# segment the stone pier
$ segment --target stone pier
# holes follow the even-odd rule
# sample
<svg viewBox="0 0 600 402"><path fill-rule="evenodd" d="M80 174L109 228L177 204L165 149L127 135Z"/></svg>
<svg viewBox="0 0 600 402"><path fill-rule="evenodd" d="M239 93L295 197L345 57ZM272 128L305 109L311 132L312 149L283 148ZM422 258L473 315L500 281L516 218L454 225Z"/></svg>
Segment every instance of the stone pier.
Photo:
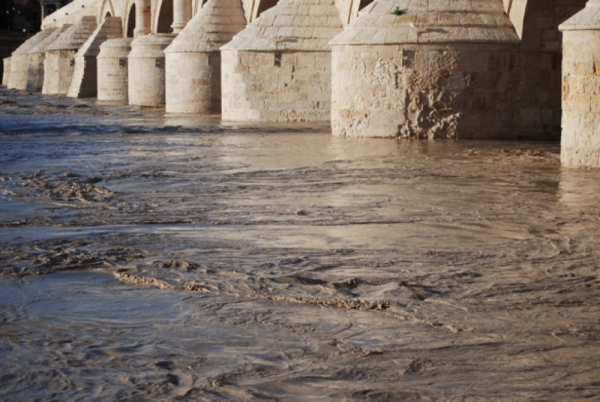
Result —
<svg viewBox="0 0 600 402"><path fill-rule="evenodd" d="M561 158L561 162L564 166L573 167L589 167L600 168L600 0L590 0L584 10L562 24L560 28L563 33L563 55L562 68L563 80Z"/></svg>
<svg viewBox="0 0 600 402"><path fill-rule="evenodd" d="M221 48L222 66L222 116L224 120L249 121L327 121L330 116L331 68L331 53L328 42L344 28L333 0L280 0L276 6L266 11L230 42Z"/></svg>
<svg viewBox="0 0 600 402"><path fill-rule="evenodd" d="M175 34L153 34L137 37L131 44L131 51L128 57L128 86L129 104L133 105L153 107L165 107L165 58L164 49L169 46L175 37Z"/></svg>
<svg viewBox="0 0 600 402"><path fill-rule="evenodd" d="M95 16L84 16L75 24L64 32L52 45L48 47L45 53L44 80L42 91L43 94L59 94L66 95L70 87L73 75L75 64L74 57L78 50L86 41L97 27Z"/></svg>
<svg viewBox="0 0 600 402"><path fill-rule="evenodd" d="M2 82L2 86L8 87L9 82L10 78L10 65L11 57L7 57L3 59L3 71Z"/></svg>
<svg viewBox="0 0 600 402"><path fill-rule="evenodd" d="M354 137L432 138L510 138L509 82L515 45L520 42L510 21L505 15L501 1L483 0L430 3L416 3L411 1L378 0L370 6L341 34L333 39L332 130L334 135Z"/></svg>
<svg viewBox="0 0 600 402"><path fill-rule="evenodd" d="M27 86L28 57L28 53L52 34L57 28L48 28L48 29L41 31L21 45L19 48L12 53L10 66L11 72L9 77L8 88L21 90L25 90Z"/></svg>
<svg viewBox="0 0 600 402"><path fill-rule="evenodd" d="M0 34L0 60L9 59L12 53L27 40L30 38L28 37L23 37L19 35ZM2 77L3 86L8 86L8 78L10 74L10 69L5 68L4 63L0 63L0 74Z"/></svg>
<svg viewBox="0 0 600 402"><path fill-rule="evenodd" d="M97 58L98 78L98 88L97 99L103 101L111 101L128 103L128 56L131 50L131 43L134 38L121 38L117 39L110 39L104 42L100 47L100 52Z"/></svg>
<svg viewBox="0 0 600 402"><path fill-rule="evenodd" d="M26 87L26 91L31 92L40 92L42 91L44 76L44 71L45 51L72 25L66 24L56 30L43 41L32 49L28 54L27 82Z"/></svg>
<svg viewBox="0 0 600 402"><path fill-rule="evenodd" d="M195 113L204 114L221 112L221 58L220 47L232 40L233 36L245 28L246 22L240 0L210 0L189 23L165 51L166 59L166 112L171 113Z"/></svg>
<svg viewBox="0 0 600 402"><path fill-rule="evenodd" d="M100 51L100 45L110 38L118 38L123 35L121 17L107 17L82 46L74 56L75 66L72 81L67 95L72 98L97 97L97 57Z"/></svg>

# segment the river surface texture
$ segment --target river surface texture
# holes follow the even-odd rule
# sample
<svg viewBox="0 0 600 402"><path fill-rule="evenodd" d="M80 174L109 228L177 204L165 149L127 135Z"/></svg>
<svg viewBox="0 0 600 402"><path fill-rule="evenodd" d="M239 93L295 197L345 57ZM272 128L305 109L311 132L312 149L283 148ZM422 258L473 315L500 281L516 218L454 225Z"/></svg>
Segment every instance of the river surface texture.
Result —
<svg viewBox="0 0 600 402"><path fill-rule="evenodd" d="M217 117L164 116L162 111L0 91L0 399L8 401L158 400L389 401L567 401L600 399L600 172L560 168L558 143L407 141L334 138L326 126L223 125Z"/></svg>

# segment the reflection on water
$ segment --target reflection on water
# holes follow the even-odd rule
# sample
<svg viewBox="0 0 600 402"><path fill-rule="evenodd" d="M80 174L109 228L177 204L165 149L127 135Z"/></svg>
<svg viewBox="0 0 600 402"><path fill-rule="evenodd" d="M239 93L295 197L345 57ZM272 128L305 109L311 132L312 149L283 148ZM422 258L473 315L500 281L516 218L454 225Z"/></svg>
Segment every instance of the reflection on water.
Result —
<svg viewBox="0 0 600 402"><path fill-rule="evenodd" d="M0 394L17 400L44 399L342 400L569 400L598 396L599 288L599 172L560 169L557 143L534 143L365 140L331 137L326 126L221 125L217 117L171 116L136 107L97 106L94 102L21 95L1 90L0 147L3 151L0 166L0 346L4 360L0 377Z"/></svg>

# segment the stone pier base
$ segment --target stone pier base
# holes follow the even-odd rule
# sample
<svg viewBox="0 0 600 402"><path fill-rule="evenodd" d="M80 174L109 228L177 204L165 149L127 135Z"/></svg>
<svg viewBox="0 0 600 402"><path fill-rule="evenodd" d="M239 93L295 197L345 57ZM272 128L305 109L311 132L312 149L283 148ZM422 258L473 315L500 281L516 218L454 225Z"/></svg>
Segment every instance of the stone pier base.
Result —
<svg viewBox="0 0 600 402"><path fill-rule="evenodd" d="M165 107L165 48L172 42L176 35L172 34L153 34L138 37L132 43L132 49L128 57L128 82L129 104L134 105L154 107Z"/></svg>
<svg viewBox="0 0 600 402"><path fill-rule="evenodd" d="M25 90L27 86L28 58L28 53L52 34L57 28L48 28L38 33L29 39L11 54L11 72L8 87L12 89Z"/></svg>
<svg viewBox="0 0 600 402"><path fill-rule="evenodd" d="M224 50L222 54L223 88L223 120L263 121L328 121L330 114L331 86L331 52L265 52Z"/></svg>
<svg viewBox="0 0 600 402"><path fill-rule="evenodd" d="M98 100L105 101L128 102L128 62L127 58L131 50L131 43L134 38L121 38L117 39L109 39L100 46L100 52L97 58L98 80L98 92L97 96Z"/></svg>
<svg viewBox="0 0 600 402"><path fill-rule="evenodd" d="M433 138L463 138L478 139L493 138L514 139L513 118L508 89L515 49L511 45L458 43L454 44L333 46L332 121L333 135L353 137Z"/></svg>
<svg viewBox="0 0 600 402"><path fill-rule="evenodd" d="M220 47L231 41L235 34L244 29L246 25L242 4L239 0L210 0L186 26L169 47L165 50L166 58L166 112L171 113L197 113L204 114L221 112L221 56Z"/></svg>
<svg viewBox="0 0 600 402"><path fill-rule="evenodd" d="M600 0L593 0L588 2L586 8L564 23L559 27L563 32L563 82L561 156L561 162L564 166L573 167L587 167L600 168Z"/></svg>
<svg viewBox="0 0 600 402"><path fill-rule="evenodd" d="M221 109L221 59L220 52L177 53L166 53L166 113L219 113Z"/></svg>
<svg viewBox="0 0 600 402"><path fill-rule="evenodd" d="M97 97L97 57L100 51L100 45L109 38L117 38L122 36L122 29L121 18L117 17L107 17L103 22L91 35L74 56L75 64L73 78L67 96L74 98Z"/></svg>
<svg viewBox="0 0 600 402"><path fill-rule="evenodd" d="M2 82L2 86L7 87L10 79L10 66L11 58L7 57L3 59L3 71Z"/></svg>
<svg viewBox="0 0 600 402"><path fill-rule="evenodd" d="M344 30L338 10L333 0L280 0L276 6L264 12L230 42L221 48L222 66L223 119L242 121L303 121L329 121L331 106L331 49L328 42Z"/></svg>
<svg viewBox="0 0 600 402"><path fill-rule="evenodd" d="M516 47L520 40L505 12L501 0L444 1L440 2L414 2L407 0L377 0L373 5L364 9L356 20L330 42L332 49L332 113L331 122L334 135L353 137L427 138L516 139L514 107L516 72L524 60L517 60Z"/></svg>
<svg viewBox="0 0 600 402"><path fill-rule="evenodd" d="M72 25L64 25L57 29L43 41L31 50L28 54L27 76L26 91L31 92L41 92L43 87L44 75L44 69L45 51Z"/></svg>
<svg viewBox="0 0 600 402"><path fill-rule="evenodd" d="M45 54L43 94L61 94L66 95L69 90L75 68L75 55L81 46L86 42L97 26L95 17L91 16L84 16L75 24L63 32L47 49Z"/></svg>

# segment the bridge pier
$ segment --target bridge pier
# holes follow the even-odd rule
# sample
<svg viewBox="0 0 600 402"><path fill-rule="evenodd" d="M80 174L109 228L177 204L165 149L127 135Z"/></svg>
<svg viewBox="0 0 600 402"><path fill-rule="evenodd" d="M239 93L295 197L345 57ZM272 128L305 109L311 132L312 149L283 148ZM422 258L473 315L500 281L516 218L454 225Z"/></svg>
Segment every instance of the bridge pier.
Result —
<svg viewBox="0 0 600 402"><path fill-rule="evenodd" d="M333 0L281 0L276 6L264 12L244 30L235 36L233 40L221 48L223 88L222 118L226 120L245 121L326 121L330 118L331 80L331 52L328 42L342 30L342 23Z"/></svg>
<svg viewBox="0 0 600 402"><path fill-rule="evenodd" d="M514 49L519 40L499 0L476 0L469 2L444 2L419 7L408 1L378 0L363 11L357 20L331 42L333 55L332 110L332 130L334 135L354 137L434 138L509 138L511 114L508 89L511 70L514 66Z"/></svg>
<svg viewBox="0 0 600 402"><path fill-rule="evenodd" d="M75 65L74 57L78 50L87 40L96 28L96 18L92 16L84 16L78 20L76 24L64 31L62 35L51 45L47 49L45 53L44 80L42 91L43 94L57 94L66 95L69 90L73 76Z"/></svg>
<svg viewBox="0 0 600 402"><path fill-rule="evenodd" d="M120 17L107 17L88 39L81 47L74 56L75 64L74 72L70 87L67 96L73 98L97 97L97 57L100 51L100 45L111 37L122 37L122 25Z"/></svg>
<svg viewBox="0 0 600 402"><path fill-rule="evenodd" d="M97 99L101 101L111 101L128 103L128 56L131 50L131 43L134 38L121 38L117 39L109 39L100 45L100 52L97 58L98 80L97 84L98 86Z"/></svg>
<svg viewBox="0 0 600 402"><path fill-rule="evenodd" d="M25 90L27 86L28 56L29 51L31 50L41 43L53 33L57 28L49 28L39 32L37 34L26 41L12 53L10 66L11 70L9 77L8 88L12 89Z"/></svg>
<svg viewBox="0 0 600 402"><path fill-rule="evenodd" d="M563 94L562 103L563 109L561 147L561 162L564 166L575 167L600 167L600 0L589 0L584 10L562 24L560 28L563 33Z"/></svg>
<svg viewBox="0 0 600 402"><path fill-rule="evenodd" d="M7 57L3 59L3 71L2 82L2 86L8 87L8 86L10 79L10 74L11 70L10 69L10 65L11 57Z"/></svg>
<svg viewBox="0 0 600 402"><path fill-rule="evenodd" d="M131 44L131 51L128 57L128 86L129 104L134 105L154 107L165 107L165 55L164 50L175 38L176 34L152 34L137 37Z"/></svg>
<svg viewBox="0 0 600 402"><path fill-rule="evenodd" d="M26 91L31 92L42 92L44 73L44 69L45 51L72 25L66 23L56 30L42 42L36 46L28 53L27 76Z"/></svg>
<svg viewBox="0 0 600 402"><path fill-rule="evenodd" d="M232 40L233 36L245 28L246 21L240 0L210 0L186 26L169 47L165 50L166 60L166 113L197 113L201 114L216 113L221 112L221 60L220 47Z"/></svg>

